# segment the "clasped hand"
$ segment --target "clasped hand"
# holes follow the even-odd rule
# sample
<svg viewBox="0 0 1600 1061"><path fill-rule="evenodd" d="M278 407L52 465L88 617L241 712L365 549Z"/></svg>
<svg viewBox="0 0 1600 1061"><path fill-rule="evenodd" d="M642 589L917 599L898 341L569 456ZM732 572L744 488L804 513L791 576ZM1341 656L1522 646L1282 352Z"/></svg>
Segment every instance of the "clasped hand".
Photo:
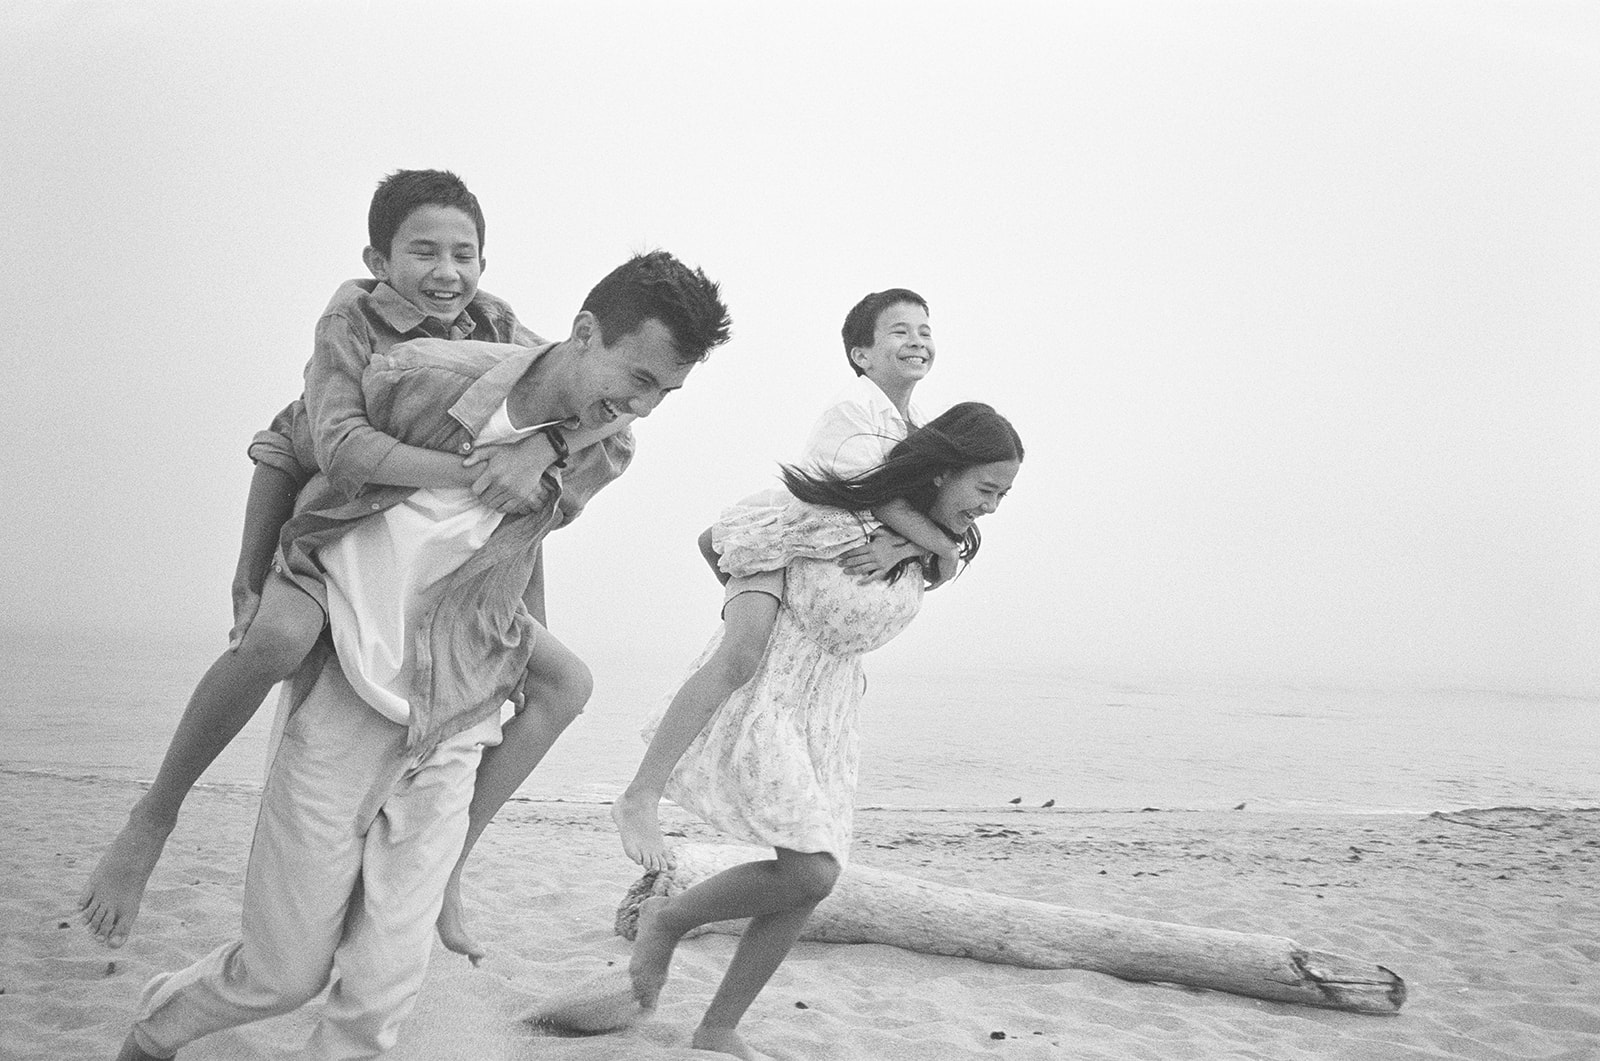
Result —
<svg viewBox="0 0 1600 1061"><path fill-rule="evenodd" d="M481 466L482 472L470 488L481 504L507 514L518 515L533 511L548 502L550 494L559 488L559 474L545 477L555 456L548 441L541 433L512 444L483 446L462 462L467 467Z"/></svg>
<svg viewBox="0 0 1600 1061"><path fill-rule="evenodd" d="M847 572L865 582L887 580L895 566L905 559L919 557L923 554L921 549L901 536L885 528L880 528L872 533L865 541L840 555L838 562Z"/></svg>

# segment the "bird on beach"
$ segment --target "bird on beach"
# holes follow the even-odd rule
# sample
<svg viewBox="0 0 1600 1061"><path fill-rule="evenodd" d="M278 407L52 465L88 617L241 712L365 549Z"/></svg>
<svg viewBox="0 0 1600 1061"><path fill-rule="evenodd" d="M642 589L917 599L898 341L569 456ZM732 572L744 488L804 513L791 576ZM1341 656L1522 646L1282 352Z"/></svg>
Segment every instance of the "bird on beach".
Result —
<svg viewBox="0 0 1600 1061"><path fill-rule="evenodd" d="M1049 808L1054 806L1055 801L1053 798L1044 802L1041 806L1044 808Z"/></svg>

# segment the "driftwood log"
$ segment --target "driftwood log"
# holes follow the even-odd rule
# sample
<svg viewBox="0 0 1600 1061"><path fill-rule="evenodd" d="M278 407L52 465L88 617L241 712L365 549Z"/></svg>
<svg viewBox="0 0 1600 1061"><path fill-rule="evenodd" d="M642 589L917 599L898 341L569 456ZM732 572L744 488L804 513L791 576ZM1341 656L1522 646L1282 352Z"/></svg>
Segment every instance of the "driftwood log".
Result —
<svg viewBox="0 0 1600 1061"><path fill-rule="evenodd" d="M1374 1014L1397 1014L1407 995L1403 979L1381 965L1301 947L1286 938L1122 917L939 884L869 867L849 865L809 921L801 938L820 942L885 944L915 951L1032 968L1090 970L1133 981L1173 983L1263 999ZM674 868L645 876L631 888L617 912L616 933L634 939L639 903L651 895L674 895L738 863L771 858L766 849L728 845L688 844L673 848ZM739 933L745 922L729 921L706 926L706 931Z"/></svg>

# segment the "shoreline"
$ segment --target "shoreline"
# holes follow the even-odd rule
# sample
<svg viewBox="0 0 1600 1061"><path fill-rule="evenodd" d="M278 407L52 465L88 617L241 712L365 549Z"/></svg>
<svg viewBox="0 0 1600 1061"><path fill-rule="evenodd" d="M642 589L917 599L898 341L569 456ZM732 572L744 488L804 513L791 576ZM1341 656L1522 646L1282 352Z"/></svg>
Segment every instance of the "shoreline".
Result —
<svg viewBox="0 0 1600 1061"><path fill-rule="evenodd" d="M1234 814L1327 816L1340 817L1412 817L1475 811L1600 812L1600 803L1515 803L1480 805L1467 803L1421 808L1296 806L1291 807L1247 801L1245 805L1230 807L1140 806L1115 807L1056 805L1047 807L1009 804L962 804L952 803L896 804L879 802L856 805L855 814L917 815L922 814L1035 814L1045 816L1169 814L1187 815ZM7 765L0 764L0 776L28 777L129 787L147 787L153 779L85 770ZM548 797L512 795L507 805L609 807L613 800L596 797ZM261 785L257 782L203 779L195 785L195 791L231 792L259 796Z"/></svg>
<svg viewBox="0 0 1600 1061"><path fill-rule="evenodd" d="M1131 917L1287 937L1302 946L1377 962L1404 977L1411 996L1397 1017L1377 1017L1117 979L1079 970L1024 969L869 945L801 943L750 1012L746 1037L780 1061L954 1061L1001 1056L1030 1059L1243 1058L1277 1061L1582 1059L1600 1038L1600 810L1477 809L1421 815L1227 811L1087 811L1012 807L869 811L858 815L852 862L950 885ZM112 1056L147 977L195 959L233 936L256 802L253 788L204 786L193 794L149 889L133 938L118 952L100 948L74 920L74 899L98 853L125 816L135 784L0 769L0 812L7 824L0 865L9 886L0 904L0 1015L13 1055L69 1061ZM626 961L629 945L613 934L613 912L640 871L623 857L604 804L561 801L513 801L481 839L463 889L470 922L490 955L478 969L436 947L428 981L393 1059L440 1058L699 1061L687 1038L723 970L735 940L716 934L685 941L657 1016L624 1032L593 1038L543 1036L517 1019L551 991ZM215 1036L190 1051L195 1057L279 1061L309 1033L314 1008ZM670 842L723 839L673 806L661 815Z"/></svg>

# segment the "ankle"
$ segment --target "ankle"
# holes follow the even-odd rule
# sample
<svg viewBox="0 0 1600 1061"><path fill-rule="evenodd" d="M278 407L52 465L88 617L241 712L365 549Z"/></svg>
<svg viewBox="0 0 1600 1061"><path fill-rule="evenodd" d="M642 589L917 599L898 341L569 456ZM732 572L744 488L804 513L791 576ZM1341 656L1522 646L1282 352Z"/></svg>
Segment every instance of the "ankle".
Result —
<svg viewBox="0 0 1600 1061"><path fill-rule="evenodd" d="M180 805L167 806L151 801L148 793L131 810L128 817L128 826L143 833L155 835L163 839L171 833L176 825Z"/></svg>
<svg viewBox="0 0 1600 1061"><path fill-rule="evenodd" d="M620 801L650 807L658 805L662 798L662 789L649 787L635 783L629 785L622 794Z"/></svg>

